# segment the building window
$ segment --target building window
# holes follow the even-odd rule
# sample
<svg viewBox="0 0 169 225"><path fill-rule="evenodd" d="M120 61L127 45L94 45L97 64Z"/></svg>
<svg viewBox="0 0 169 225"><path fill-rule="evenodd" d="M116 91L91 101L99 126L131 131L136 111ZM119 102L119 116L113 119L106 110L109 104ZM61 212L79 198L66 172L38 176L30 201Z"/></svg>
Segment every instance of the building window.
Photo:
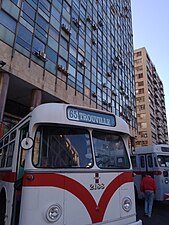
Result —
<svg viewBox="0 0 169 225"><path fill-rule="evenodd" d="M50 16L49 9L50 11L50 2L49 4L48 0L40 0L39 3L39 8L48 16Z"/></svg>
<svg viewBox="0 0 169 225"><path fill-rule="evenodd" d="M17 5L20 0L9 0L12 2Z"/></svg>
<svg viewBox="0 0 169 225"><path fill-rule="evenodd" d="M143 78L143 73L141 73L137 75L139 79Z"/></svg>
<svg viewBox="0 0 169 225"><path fill-rule="evenodd" d="M56 63L57 59L57 54L54 50L49 47L47 47L46 51L47 57L49 60L55 63Z"/></svg>
<svg viewBox="0 0 169 225"><path fill-rule="evenodd" d="M140 132L138 133L141 137L142 138L147 138L148 136L147 137L147 132Z"/></svg>
<svg viewBox="0 0 169 225"><path fill-rule="evenodd" d="M139 105L138 108L139 112L141 110L143 110L145 109L145 105Z"/></svg>
<svg viewBox="0 0 169 225"><path fill-rule="evenodd" d="M68 42L61 34L60 41L60 45L66 49L67 51L68 49Z"/></svg>
<svg viewBox="0 0 169 225"><path fill-rule="evenodd" d="M144 129L147 128L147 123L143 122L144 123L140 123L140 128Z"/></svg>
<svg viewBox="0 0 169 225"><path fill-rule="evenodd" d="M49 34L54 40L58 42L59 34L59 33L54 27L50 25L49 32Z"/></svg>
<svg viewBox="0 0 169 225"><path fill-rule="evenodd" d="M137 57L142 56L142 52L140 51L133 54Z"/></svg>
<svg viewBox="0 0 169 225"><path fill-rule="evenodd" d="M35 38L34 37L33 46L33 53L40 51L44 51L45 47L45 46L39 39Z"/></svg>
<svg viewBox="0 0 169 225"><path fill-rule="evenodd" d="M28 50L32 49L31 48L32 37L32 33L25 27L23 25L19 24L17 37L16 42L23 47Z"/></svg>
<svg viewBox="0 0 169 225"><path fill-rule="evenodd" d="M140 89L138 89L136 90L136 94L143 94L144 92L144 88Z"/></svg>
<svg viewBox="0 0 169 225"><path fill-rule="evenodd" d="M139 67L135 67L136 72L137 71L139 71L143 70L143 66L137 66Z"/></svg>
<svg viewBox="0 0 169 225"><path fill-rule="evenodd" d="M37 21L35 35L41 40L45 43L46 43L47 38L48 24L46 20L42 17L39 15L37 17Z"/></svg>
<svg viewBox="0 0 169 225"><path fill-rule="evenodd" d="M140 81L142 82L137 82L136 85L140 86L144 86L144 81Z"/></svg>
<svg viewBox="0 0 169 225"><path fill-rule="evenodd" d="M1 10L0 13L0 24L1 24L14 33L15 32L16 24L15 20L7 14Z"/></svg>
<svg viewBox="0 0 169 225"><path fill-rule="evenodd" d="M143 96L139 97L136 98L137 102L144 102L145 101L145 97Z"/></svg>
<svg viewBox="0 0 169 225"><path fill-rule="evenodd" d="M26 21L33 26L34 26L35 15L35 11L25 0L22 4L22 13L21 15L25 21Z"/></svg>
<svg viewBox="0 0 169 225"><path fill-rule="evenodd" d="M144 113L140 113L139 116L141 119L145 119L146 118L146 114Z"/></svg>
<svg viewBox="0 0 169 225"><path fill-rule="evenodd" d="M142 63L142 59L136 59L138 60L134 60L134 62L136 65Z"/></svg>

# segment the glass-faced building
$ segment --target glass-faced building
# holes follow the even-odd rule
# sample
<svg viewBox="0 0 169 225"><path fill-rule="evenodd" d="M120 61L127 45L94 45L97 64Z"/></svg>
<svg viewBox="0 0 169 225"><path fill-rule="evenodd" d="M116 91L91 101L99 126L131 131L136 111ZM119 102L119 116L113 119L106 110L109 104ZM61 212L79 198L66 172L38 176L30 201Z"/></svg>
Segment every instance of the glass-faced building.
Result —
<svg viewBox="0 0 169 225"><path fill-rule="evenodd" d="M125 119L130 126L132 132L134 132L136 125L135 87L133 65L133 42L131 12L131 5L130 0L41 0L0 0L0 50L1 48L0 61L7 63L1 67L0 72L1 83L0 88L1 107L0 117L4 121L19 119L29 112L30 109L41 103L48 102L65 102L87 106L105 110L115 113Z"/></svg>

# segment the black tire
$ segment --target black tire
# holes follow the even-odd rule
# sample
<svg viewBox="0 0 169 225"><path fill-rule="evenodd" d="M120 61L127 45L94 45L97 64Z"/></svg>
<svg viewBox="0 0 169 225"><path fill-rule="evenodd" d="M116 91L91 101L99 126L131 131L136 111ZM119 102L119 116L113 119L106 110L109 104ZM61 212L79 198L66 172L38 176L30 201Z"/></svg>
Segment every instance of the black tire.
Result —
<svg viewBox="0 0 169 225"><path fill-rule="evenodd" d="M3 189L0 194L0 225L5 225L5 220L6 206L6 199L5 190Z"/></svg>

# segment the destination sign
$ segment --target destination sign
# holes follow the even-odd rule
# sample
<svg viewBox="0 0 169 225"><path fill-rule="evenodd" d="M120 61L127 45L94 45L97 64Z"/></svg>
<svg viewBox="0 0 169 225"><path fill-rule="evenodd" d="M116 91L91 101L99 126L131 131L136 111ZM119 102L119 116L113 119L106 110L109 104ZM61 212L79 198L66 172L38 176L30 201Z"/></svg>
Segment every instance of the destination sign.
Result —
<svg viewBox="0 0 169 225"><path fill-rule="evenodd" d="M80 109L72 107L68 107L67 110L67 118L70 120L81 122L89 123L94 124L109 126L110 126L114 127L116 124L115 120L115 116L104 113L95 112L82 109Z"/></svg>

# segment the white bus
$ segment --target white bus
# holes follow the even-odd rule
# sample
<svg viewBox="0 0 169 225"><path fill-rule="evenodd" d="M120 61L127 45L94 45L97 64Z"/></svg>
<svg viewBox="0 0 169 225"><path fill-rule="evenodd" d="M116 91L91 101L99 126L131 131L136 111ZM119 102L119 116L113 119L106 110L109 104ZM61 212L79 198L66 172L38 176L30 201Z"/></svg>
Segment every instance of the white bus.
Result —
<svg viewBox="0 0 169 225"><path fill-rule="evenodd" d="M127 124L120 118L110 113L82 107L65 104L51 103L40 105L6 134L0 141L0 225L47 225L51 224L60 225L82 225L97 224L120 225L142 225L141 220L136 221L133 174L128 148L129 129Z"/></svg>
<svg viewBox="0 0 169 225"><path fill-rule="evenodd" d="M143 197L142 193L140 191L140 184L143 176L147 173L151 174L154 178L156 182L157 188L155 195L155 200L162 201L169 200L169 145L161 144L160 145L156 145L140 147L135 149L135 151L131 157L133 168L135 175L134 180L136 192L136 196L140 199Z"/></svg>

